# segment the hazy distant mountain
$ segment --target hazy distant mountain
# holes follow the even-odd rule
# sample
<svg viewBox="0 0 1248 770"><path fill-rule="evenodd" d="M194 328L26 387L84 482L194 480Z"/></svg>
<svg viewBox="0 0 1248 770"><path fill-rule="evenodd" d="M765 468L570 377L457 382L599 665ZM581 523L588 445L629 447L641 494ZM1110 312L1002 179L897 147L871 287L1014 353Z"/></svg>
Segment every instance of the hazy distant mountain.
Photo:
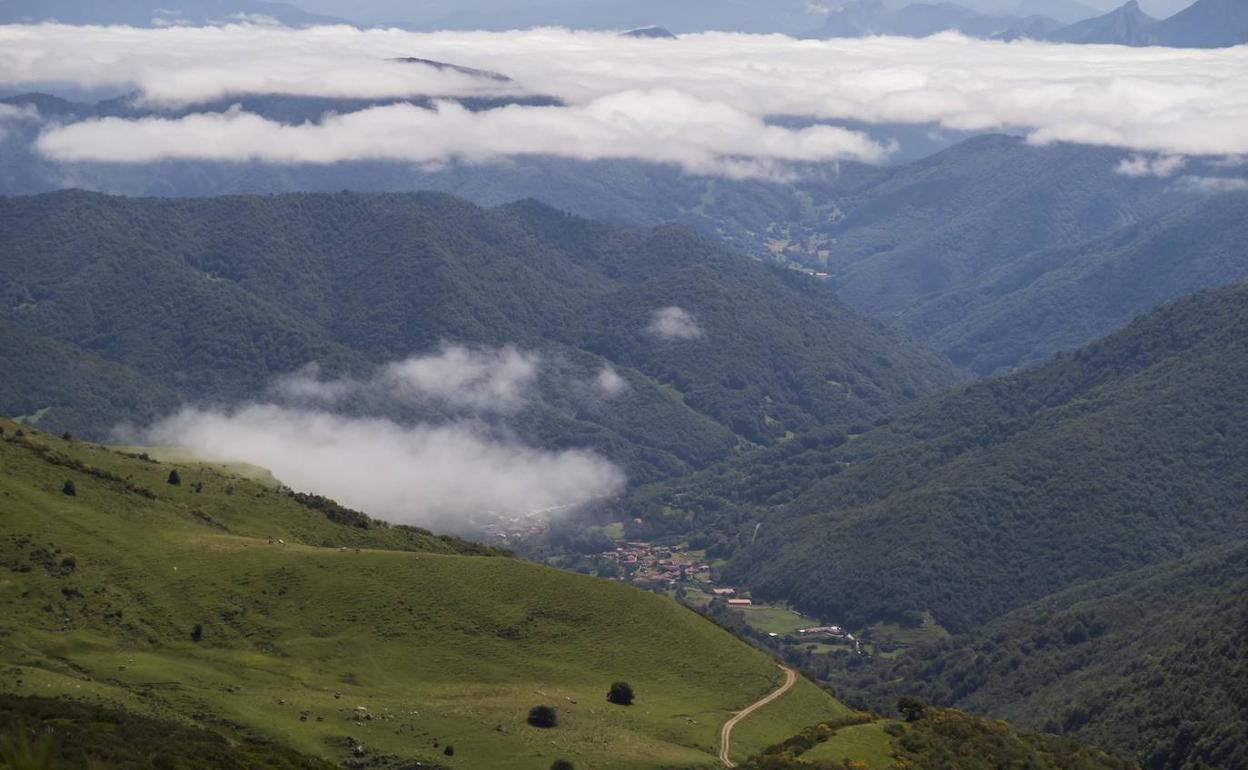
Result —
<svg viewBox="0 0 1248 770"><path fill-rule="evenodd" d="M499 30L540 26L563 26L580 29L627 30L658 25L671 32L682 33L710 30L762 33L806 34L818 26L821 18L805 0L679 0L588 0L555 2L535 0L532 4L518 6L483 7L484 3L468 3L432 20L418 23L422 28Z"/></svg>
<svg viewBox="0 0 1248 770"><path fill-rule="evenodd" d="M1020 36L1018 30L1026 30L1025 37L1042 36L1061 27L1061 23L1043 16L1022 17L1010 15L993 15L977 12L950 2L935 4L915 3L896 10L889 7L881 0L855 0L830 13L824 25L815 35L822 38L857 37L876 35L897 35L909 37L924 37L941 32L953 30L970 36L983 38Z"/></svg>
<svg viewBox="0 0 1248 770"><path fill-rule="evenodd" d="M1009 14L1023 17L1041 15L1054 19L1062 23L1069 24L1095 16L1099 12L1094 8L1076 0L1021 0L1007 9Z"/></svg>
<svg viewBox="0 0 1248 770"><path fill-rule="evenodd" d="M259 0L110 0L106 3L95 0L0 0L0 23L26 23L52 20L77 24L125 24L139 26L211 25L242 22L277 23L293 26L334 23L343 23L341 19L309 13L288 3Z"/></svg>
<svg viewBox="0 0 1248 770"><path fill-rule="evenodd" d="M1208 48L1226 47L1248 43L1248 3L1243 0L1200 0L1183 11L1157 24L1153 31L1154 40L1157 44L1179 47Z"/></svg>
<svg viewBox="0 0 1248 770"><path fill-rule="evenodd" d="M1141 46L1157 45L1194 48L1218 48L1248 43L1248 4L1242 0L1201 0L1170 18L1160 20L1144 12L1137 0L1131 1L1107 14L1070 25L1047 35L1047 39L1055 42Z"/></svg>
<svg viewBox="0 0 1248 770"><path fill-rule="evenodd" d="M1153 29L1159 20L1145 13L1140 7L1138 0L1130 0L1125 5L1107 14L1070 25L1049 35L1048 39L1056 42L1098 44L1114 44L1135 46L1148 45L1153 40Z"/></svg>
<svg viewBox="0 0 1248 770"><path fill-rule="evenodd" d="M646 39L676 39L678 36L663 27L652 26L635 29L622 33L623 36L628 37Z"/></svg>

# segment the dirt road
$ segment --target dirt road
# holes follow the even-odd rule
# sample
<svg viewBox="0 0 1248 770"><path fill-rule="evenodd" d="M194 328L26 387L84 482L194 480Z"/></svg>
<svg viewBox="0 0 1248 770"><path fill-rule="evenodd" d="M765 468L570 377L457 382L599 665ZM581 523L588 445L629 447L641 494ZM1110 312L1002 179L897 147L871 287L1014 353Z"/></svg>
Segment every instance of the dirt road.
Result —
<svg viewBox="0 0 1248 770"><path fill-rule="evenodd" d="M778 688L763 698L738 712L724 724L721 730L719 758L725 767L732 768L737 766L731 758L731 734L736 725L756 711L782 696L793 687L797 680L797 675L793 670L783 666L779 666L785 675L785 682Z"/></svg>

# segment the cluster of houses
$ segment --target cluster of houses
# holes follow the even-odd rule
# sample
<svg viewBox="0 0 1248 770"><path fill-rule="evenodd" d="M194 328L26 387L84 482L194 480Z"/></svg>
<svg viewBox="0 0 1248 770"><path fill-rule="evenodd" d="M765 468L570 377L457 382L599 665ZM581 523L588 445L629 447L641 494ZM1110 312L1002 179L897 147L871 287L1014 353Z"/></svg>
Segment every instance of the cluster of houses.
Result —
<svg viewBox="0 0 1248 770"><path fill-rule="evenodd" d="M638 583L660 583L670 585L687 581L711 583L710 566L692 557L679 546L656 546L650 542L632 541L600 554L603 560L614 563L620 567L621 578Z"/></svg>

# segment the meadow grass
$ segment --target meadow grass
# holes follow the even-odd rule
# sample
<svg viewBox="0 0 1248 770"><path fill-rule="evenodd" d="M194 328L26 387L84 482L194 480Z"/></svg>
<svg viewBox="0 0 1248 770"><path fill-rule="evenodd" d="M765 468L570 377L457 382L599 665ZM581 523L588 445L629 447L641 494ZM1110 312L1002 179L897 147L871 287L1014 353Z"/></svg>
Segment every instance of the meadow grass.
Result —
<svg viewBox="0 0 1248 770"><path fill-rule="evenodd" d="M838 729L835 735L802 754L802 759L809 762L824 761L841 762L847 759L864 762L873 770L884 770L896 764L892 754L892 738L885 733L885 728L893 720L879 720L871 723L846 727Z"/></svg>
<svg viewBox="0 0 1248 770"><path fill-rule="evenodd" d="M339 762L359 743L370 753L464 768L547 768L556 757L594 768L713 767L719 727L727 716L773 689L780 675L773 660L676 602L609 581L566 573L509 558L457 555L454 544L389 528L344 526L245 475L185 462L152 462L37 433L14 442L14 423L1 422L9 438L0 442L0 559L10 569L0 575L0 600L8 609L0 621L0 690L22 694L84 697L163 717L199 722L236 738L270 740ZM804 679L792 692L740 725L733 739L740 757L844 711L842 705ZM561 726L544 731L525 724L527 709L541 703L557 707ZM606 690L614 680L630 681L637 693L636 705L621 708L605 702ZM24 443L32 442L83 467L56 464ZM183 478L178 487L165 483L173 467ZM76 495L62 494L64 481L74 480Z"/></svg>

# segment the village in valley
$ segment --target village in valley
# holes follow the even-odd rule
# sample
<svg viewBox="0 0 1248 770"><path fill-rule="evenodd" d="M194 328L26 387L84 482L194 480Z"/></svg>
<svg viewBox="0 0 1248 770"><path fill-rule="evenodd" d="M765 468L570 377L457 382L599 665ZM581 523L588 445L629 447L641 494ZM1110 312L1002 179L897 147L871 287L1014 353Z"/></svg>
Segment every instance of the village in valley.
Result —
<svg viewBox="0 0 1248 770"><path fill-rule="evenodd" d="M629 582L644 588L668 593L683 603L702 609L714 602L722 602L724 607L742 612L745 623L779 644L800 644L825 652L833 651L862 653L861 642L839 625L821 625L792 609L755 601L731 586L715 584L713 564L708 563L704 553L690 550L680 545L662 545L641 541L628 541L598 555L599 563L615 567L601 571L619 580Z"/></svg>
<svg viewBox="0 0 1248 770"><path fill-rule="evenodd" d="M747 589L718 582L718 569L722 563L686 543L665 543L626 539L624 525L619 522L593 529L598 541L595 549L577 550L560 547L548 551L552 530L547 516L530 514L496 515L481 530L487 541L516 550L535 560L554 559L562 567L633 585L665 595L707 615L736 632L776 650L806 654L874 654L893 655L900 648L925 639L944 637L944 631L928 619L919 627L911 629L881 623L864 631L861 635L823 619L808 617L785 605L761 601L751 596Z"/></svg>

